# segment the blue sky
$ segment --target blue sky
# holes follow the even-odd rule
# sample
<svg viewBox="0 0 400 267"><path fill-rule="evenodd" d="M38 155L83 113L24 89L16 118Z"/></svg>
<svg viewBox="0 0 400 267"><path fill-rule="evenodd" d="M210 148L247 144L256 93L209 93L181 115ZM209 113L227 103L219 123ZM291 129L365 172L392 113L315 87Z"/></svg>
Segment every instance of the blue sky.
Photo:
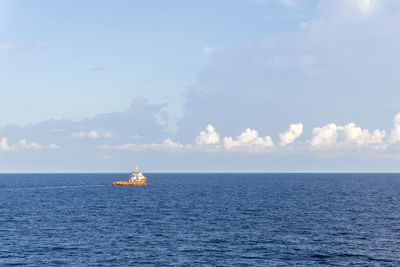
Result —
<svg viewBox="0 0 400 267"><path fill-rule="evenodd" d="M1 124L12 123L26 123L43 120L50 116L59 116L74 119L79 119L103 112L123 109L128 107L131 99L138 96L157 98L172 96L177 97L195 83L196 75L209 60L201 53L204 47L230 46L262 38L266 32L296 29L297 24L289 20L277 23L268 18L268 14L274 14L275 10L287 11L278 5L261 6L255 3L244 1L197 1L193 2L175 1L35 1L3 1L0 5L4 18L0 20L1 43L12 44L21 48L1 53L1 71L5 77L2 83L8 101L4 101L1 111L12 111L10 116L1 119ZM36 110L28 114L17 107L21 102ZM46 45L43 49L34 46ZM70 102L74 102L74 108L71 108Z"/></svg>
<svg viewBox="0 0 400 267"><path fill-rule="evenodd" d="M393 0L248 0L226 1L36 1L0 0L0 172L57 172L128 171L137 164L150 171L399 171L400 117L395 117L400 111L398 47L400 41L399 18L400 4Z"/></svg>

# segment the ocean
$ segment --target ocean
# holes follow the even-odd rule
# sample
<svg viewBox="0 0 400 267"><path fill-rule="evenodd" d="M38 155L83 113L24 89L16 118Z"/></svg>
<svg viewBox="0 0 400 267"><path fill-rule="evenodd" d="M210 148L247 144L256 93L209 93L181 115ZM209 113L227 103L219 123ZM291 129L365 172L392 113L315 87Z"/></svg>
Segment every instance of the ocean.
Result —
<svg viewBox="0 0 400 267"><path fill-rule="evenodd" d="M200 174L144 173L148 178L148 186L110 186L113 181L127 178L128 174L0 174L0 266L18 265L37 266L134 266L138 265L163 266L280 266L345 265L400 266L400 174Z"/></svg>

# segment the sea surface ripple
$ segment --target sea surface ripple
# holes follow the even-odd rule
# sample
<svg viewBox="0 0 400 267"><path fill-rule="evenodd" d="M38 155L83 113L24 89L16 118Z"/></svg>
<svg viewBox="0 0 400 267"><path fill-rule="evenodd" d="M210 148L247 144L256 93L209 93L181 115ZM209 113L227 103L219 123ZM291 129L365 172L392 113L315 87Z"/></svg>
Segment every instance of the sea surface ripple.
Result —
<svg viewBox="0 0 400 267"><path fill-rule="evenodd" d="M141 264L163 266L175 265L188 266L274 266L346 265L400 266L400 174L161 174L144 174L149 177L148 186L110 186L113 180L125 178L128 174L0 174L0 266L16 265L37 266L132 266Z"/></svg>

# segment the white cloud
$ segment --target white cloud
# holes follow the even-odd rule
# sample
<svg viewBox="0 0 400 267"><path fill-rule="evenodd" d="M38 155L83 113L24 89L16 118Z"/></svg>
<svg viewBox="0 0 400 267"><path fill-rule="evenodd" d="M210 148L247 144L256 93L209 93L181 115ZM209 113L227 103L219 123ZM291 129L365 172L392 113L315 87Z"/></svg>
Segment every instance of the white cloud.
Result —
<svg viewBox="0 0 400 267"><path fill-rule="evenodd" d="M257 131L249 128L242 133L238 136L236 140L235 140L231 137L226 137L223 139L224 145L226 149L241 148L253 149L257 150L265 148L270 148L274 146L274 144L271 137L270 136L260 137Z"/></svg>
<svg viewBox="0 0 400 267"><path fill-rule="evenodd" d="M289 130L284 133L280 133L279 135L281 140L281 145L284 146L289 144L293 142L302 134L303 130L303 124L301 123L297 123L299 124L290 124Z"/></svg>
<svg viewBox="0 0 400 267"><path fill-rule="evenodd" d="M207 127L206 131L201 131L199 135L196 139L197 140L197 144L201 146L204 145L212 145L219 144L220 140L220 135L216 132L214 127L210 124Z"/></svg>
<svg viewBox="0 0 400 267"><path fill-rule="evenodd" d="M0 141L0 150L5 151L9 151L10 149L10 145L9 147L7 138L3 137L2 137Z"/></svg>
<svg viewBox="0 0 400 267"><path fill-rule="evenodd" d="M336 141L338 134L336 124L335 126L334 122L323 127L317 127L313 129L312 134L313 136L311 142L310 142L313 147L331 147L335 145L336 145Z"/></svg>
<svg viewBox="0 0 400 267"><path fill-rule="evenodd" d="M362 128L356 126L355 123L351 123L347 124L343 127L339 127L339 129L343 132L344 138L344 142L348 144L355 144L359 146L374 145L378 145L383 144L383 139L385 136L385 131L376 129L371 133L366 129L360 129Z"/></svg>
<svg viewBox="0 0 400 267"><path fill-rule="evenodd" d="M8 140L5 136L0 139L0 151L8 152L11 151L31 150L36 150L45 149L45 148L45 147L36 142L27 142L26 139L22 139L17 142L17 143L10 145L9 146ZM60 147L55 144L52 144L47 147L46 148L52 149L57 149Z"/></svg>
<svg viewBox="0 0 400 267"><path fill-rule="evenodd" d="M102 134L97 131L93 130L86 132L77 132L70 135L71 137L80 138L86 138L97 139L102 137L107 138L114 137L112 133L111 132L107 132L103 133Z"/></svg>
<svg viewBox="0 0 400 267"><path fill-rule="evenodd" d="M36 142L28 143L25 139L21 139L21 140L17 142L14 146L14 148L19 149L42 149L43 147L37 143Z"/></svg>
<svg viewBox="0 0 400 267"><path fill-rule="evenodd" d="M167 139L166 138L161 146L168 148L176 148L174 149L181 148L190 148L190 146L186 145L184 145L178 142L174 142L172 139L168 138Z"/></svg>
<svg viewBox="0 0 400 267"><path fill-rule="evenodd" d="M399 143L400 141L400 113L398 113L395 117L393 121L394 126L391 132L390 141L391 144Z"/></svg>
<svg viewBox="0 0 400 267"><path fill-rule="evenodd" d="M383 140L386 134L384 130L380 130L376 129L371 134L367 129L363 129L355 125L355 123L349 123L343 126L338 126L333 123L327 125L322 127L317 127L313 129L312 134L313 135L310 143L313 148L325 148L342 147L344 148L353 146L360 147L370 146L376 148L385 148L384 140Z"/></svg>

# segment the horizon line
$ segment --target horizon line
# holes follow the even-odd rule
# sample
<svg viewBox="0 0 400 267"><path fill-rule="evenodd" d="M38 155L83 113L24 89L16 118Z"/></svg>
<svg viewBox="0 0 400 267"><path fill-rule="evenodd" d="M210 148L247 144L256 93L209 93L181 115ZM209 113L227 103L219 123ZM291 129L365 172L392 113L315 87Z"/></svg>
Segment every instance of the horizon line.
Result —
<svg viewBox="0 0 400 267"><path fill-rule="evenodd" d="M147 171L142 173L157 174L400 174L400 171L384 171L386 172L378 171ZM130 173L130 171L126 172L122 172L118 171L112 172L113 171L109 172L0 172L0 176L2 174L123 174Z"/></svg>

